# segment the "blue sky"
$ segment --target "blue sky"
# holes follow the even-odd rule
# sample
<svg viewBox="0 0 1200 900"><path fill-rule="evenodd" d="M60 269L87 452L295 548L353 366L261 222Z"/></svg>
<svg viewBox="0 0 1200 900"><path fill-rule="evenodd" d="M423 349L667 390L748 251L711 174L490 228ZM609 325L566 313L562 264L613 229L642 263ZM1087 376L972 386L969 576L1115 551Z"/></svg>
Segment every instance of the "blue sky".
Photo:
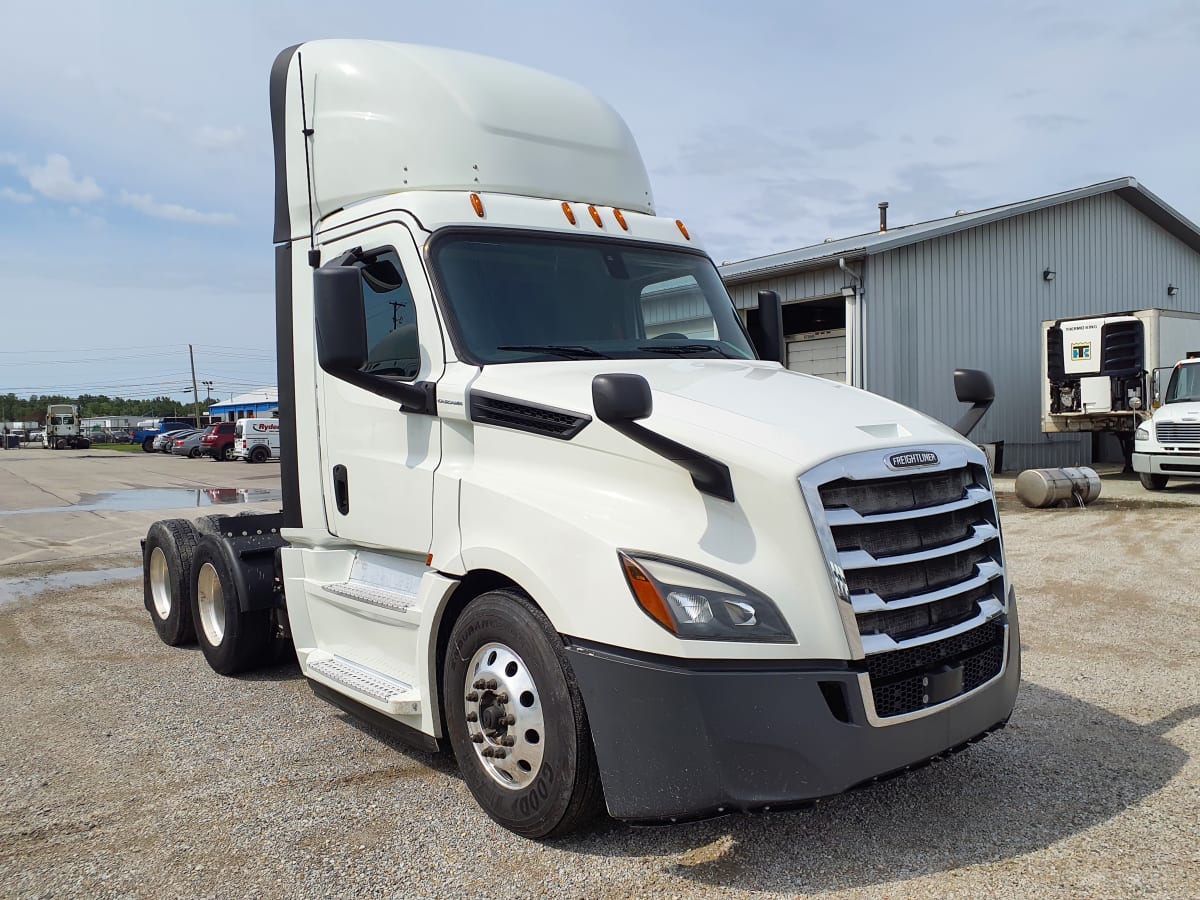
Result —
<svg viewBox="0 0 1200 900"><path fill-rule="evenodd" d="M367 37L446 46L506 58L567 77L603 96L627 119L650 170L659 214L682 218L721 263L872 230L883 199L893 226L1050 193L1122 175L1134 176L1185 215L1200 221L1199 2L856 3L568 2L344 2L68 3L9 5L0 41L0 391L176 395L189 381L186 344L197 344L197 373L222 395L273 382L272 171L266 76L278 49L319 37Z"/></svg>

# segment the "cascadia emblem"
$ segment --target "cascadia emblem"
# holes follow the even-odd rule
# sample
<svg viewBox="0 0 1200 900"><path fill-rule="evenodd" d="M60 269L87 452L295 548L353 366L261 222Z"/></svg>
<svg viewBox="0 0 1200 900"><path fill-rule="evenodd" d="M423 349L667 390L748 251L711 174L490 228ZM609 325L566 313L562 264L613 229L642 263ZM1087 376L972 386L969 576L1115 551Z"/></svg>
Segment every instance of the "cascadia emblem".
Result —
<svg viewBox="0 0 1200 900"><path fill-rule="evenodd" d="M930 466L935 465L940 461L936 453L926 450L918 450L892 454L887 461L888 466L895 469Z"/></svg>

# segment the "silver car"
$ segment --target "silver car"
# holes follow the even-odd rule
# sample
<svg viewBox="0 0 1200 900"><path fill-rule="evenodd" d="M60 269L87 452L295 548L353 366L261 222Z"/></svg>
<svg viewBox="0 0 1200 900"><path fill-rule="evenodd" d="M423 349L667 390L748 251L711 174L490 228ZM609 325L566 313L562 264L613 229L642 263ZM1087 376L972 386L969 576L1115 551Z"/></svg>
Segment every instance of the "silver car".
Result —
<svg viewBox="0 0 1200 900"><path fill-rule="evenodd" d="M169 452L170 444L176 438L192 430L193 429L176 429L171 431L165 432L155 437L152 444L154 451L163 452Z"/></svg>
<svg viewBox="0 0 1200 900"><path fill-rule="evenodd" d="M197 458L202 454L201 440L205 432L201 430L186 432L177 436L170 442L169 449L172 454L186 456L190 458Z"/></svg>

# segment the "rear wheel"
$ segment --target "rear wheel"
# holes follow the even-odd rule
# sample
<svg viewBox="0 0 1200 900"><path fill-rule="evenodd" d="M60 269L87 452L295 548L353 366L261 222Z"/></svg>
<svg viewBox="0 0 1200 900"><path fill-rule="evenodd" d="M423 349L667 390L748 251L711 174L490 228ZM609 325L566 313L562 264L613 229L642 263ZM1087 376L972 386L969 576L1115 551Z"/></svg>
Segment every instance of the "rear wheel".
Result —
<svg viewBox="0 0 1200 900"><path fill-rule="evenodd" d="M1168 482L1168 475L1149 473L1139 473L1139 479L1144 489L1151 491L1160 491L1164 489Z"/></svg>
<svg viewBox="0 0 1200 900"><path fill-rule="evenodd" d="M251 463L263 463L269 460L271 455L269 448L260 445L252 448L249 458Z"/></svg>
<svg viewBox="0 0 1200 900"><path fill-rule="evenodd" d="M198 447L192 447L188 453L188 457L194 459L199 457L201 452Z"/></svg>
<svg viewBox="0 0 1200 900"><path fill-rule="evenodd" d="M443 690L450 742L468 787L484 811L502 826L528 838L556 837L576 830L602 811L603 796L585 709L560 638L547 618L524 594L514 590L497 590L482 595L466 607L452 629L443 669Z"/></svg>
<svg viewBox="0 0 1200 900"><path fill-rule="evenodd" d="M169 646L177 646L191 642L195 636L192 619L190 576L198 534L189 521L182 519L157 521L150 527L145 543L143 564L144 600L160 639Z"/></svg>
<svg viewBox="0 0 1200 900"><path fill-rule="evenodd" d="M231 445L227 444L220 449L219 454L215 457L221 461L228 461L230 457Z"/></svg>
<svg viewBox="0 0 1200 900"><path fill-rule="evenodd" d="M191 576L193 588L192 611L197 639L211 668L223 675L231 675L269 663L273 627L270 610L244 611L240 609L236 583L219 537L207 535L200 539L193 561Z"/></svg>
<svg viewBox="0 0 1200 900"><path fill-rule="evenodd" d="M154 436L145 438L142 442L142 447L143 451L148 453L153 451Z"/></svg>

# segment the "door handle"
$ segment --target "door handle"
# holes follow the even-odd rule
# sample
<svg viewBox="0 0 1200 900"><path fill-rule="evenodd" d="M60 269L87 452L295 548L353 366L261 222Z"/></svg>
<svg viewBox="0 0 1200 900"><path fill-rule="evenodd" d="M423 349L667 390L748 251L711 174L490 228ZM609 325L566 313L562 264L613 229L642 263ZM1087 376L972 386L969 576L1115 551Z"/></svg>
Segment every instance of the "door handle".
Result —
<svg viewBox="0 0 1200 900"><path fill-rule="evenodd" d="M337 511L343 515L347 515L350 508L348 486L348 474L345 465L336 465L333 469L333 484Z"/></svg>

